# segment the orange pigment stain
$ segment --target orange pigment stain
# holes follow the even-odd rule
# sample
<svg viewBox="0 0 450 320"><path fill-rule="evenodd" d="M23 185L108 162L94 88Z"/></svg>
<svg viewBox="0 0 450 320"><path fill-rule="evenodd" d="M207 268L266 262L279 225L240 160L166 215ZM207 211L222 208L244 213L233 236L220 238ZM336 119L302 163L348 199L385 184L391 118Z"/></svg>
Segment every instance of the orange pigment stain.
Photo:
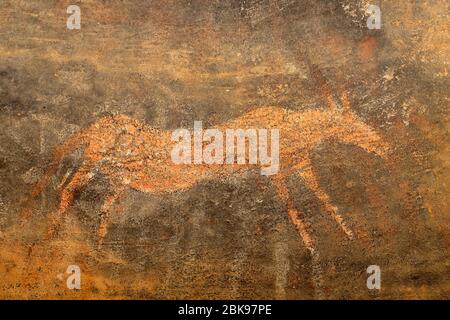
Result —
<svg viewBox="0 0 450 320"><path fill-rule="evenodd" d="M360 57L363 60L371 60L375 57L377 48L378 48L378 42L375 37L370 36L361 41L358 48Z"/></svg>

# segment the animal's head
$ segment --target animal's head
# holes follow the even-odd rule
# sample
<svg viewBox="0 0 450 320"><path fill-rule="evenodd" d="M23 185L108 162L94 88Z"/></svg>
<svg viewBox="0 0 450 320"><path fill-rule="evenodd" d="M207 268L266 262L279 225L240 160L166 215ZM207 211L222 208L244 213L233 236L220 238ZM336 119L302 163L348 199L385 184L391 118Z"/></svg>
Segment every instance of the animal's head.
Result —
<svg viewBox="0 0 450 320"><path fill-rule="evenodd" d="M369 152L373 153L381 157L385 158L390 150L390 146L380 134L353 111L350 107L346 93L344 93L341 98L343 108L340 111L336 109L332 111L331 122L332 120L332 126L330 126L328 136L331 138L335 138L340 141L358 146Z"/></svg>
<svg viewBox="0 0 450 320"><path fill-rule="evenodd" d="M347 143L356 145L368 151L384 157L389 149L388 145L380 135L372 128L367 124L352 110L349 97L347 91L344 87L340 88L340 107L339 109L336 97L328 81L321 71L319 67L310 63L311 74L315 81L321 94L326 99L327 109L326 113L329 120L325 135L329 138L334 138Z"/></svg>

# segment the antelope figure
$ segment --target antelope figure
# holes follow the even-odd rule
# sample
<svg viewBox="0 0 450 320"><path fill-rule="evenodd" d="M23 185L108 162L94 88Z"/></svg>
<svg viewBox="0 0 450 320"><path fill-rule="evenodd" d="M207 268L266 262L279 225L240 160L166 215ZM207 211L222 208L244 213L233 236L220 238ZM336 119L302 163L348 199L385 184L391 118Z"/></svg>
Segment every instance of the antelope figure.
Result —
<svg viewBox="0 0 450 320"><path fill-rule="evenodd" d="M46 237L53 237L59 220L63 217L74 199L74 193L84 187L90 180L96 171L102 172L109 180L109 191L101 208L99 225L97 233L98 244L101 244L105 237L111 212L115 201L130 188L148 193L161 193L190 188L199 181L216 177L251 168L256 165L219 165L193 164L183 165L172 163L171 152L174 143L171 139L171 131L156 129L124 115L104 117L74 135L54 150L52 160L47 171L33 187L29 198L22 211L23 222L31 215L33 199L42 193L49 181L56 172L62 159L80 147L84 147L84 160L71 179L62 189L59 206L52 214ZM285 206L289 217L306 247L314 259L318 257L315 251L315 242L306 227L302 216L289 194L286 180L291 174L298 173L322 203L326 211L335 221L350 240L354 235L332 203L326 192L322 189L311 164L311 158L314 148L324 140L331 139L358 146L383 158L389 147L378 134L351 111L347 92L343 89L340 96L341 103L339 108L327 84L322 78L318 77L319 88L327 101L327 108L323 110L310 110L302 112L296 112L274 107L258 108L222 125L218 128L242 129L255 128L278 128L280 133L279 149L280 163L279 172L270 177L280 199Z"/></svg>

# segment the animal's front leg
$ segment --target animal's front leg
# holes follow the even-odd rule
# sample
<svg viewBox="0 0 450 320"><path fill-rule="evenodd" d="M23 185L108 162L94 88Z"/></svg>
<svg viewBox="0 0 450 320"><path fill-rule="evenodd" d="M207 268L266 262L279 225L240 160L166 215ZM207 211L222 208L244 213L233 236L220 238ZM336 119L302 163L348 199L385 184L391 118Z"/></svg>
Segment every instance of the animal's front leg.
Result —
<svg viewBox="0 0 450 320"><path fill-rule="evenodd" d="M303 168L300 172L301 177L303 178L310 190L314 192L317 197L323 204L328 214L334 219L350 240L354 237L353 233L349 227L346 224L342 216L337 213L337 207L333 206L329 197L326 192L321 189L320 185L315 173L313 171L311 165L306 166L308 167Z"/></svg>
<svg viewBox="0 0 450 320"><path fill-rule="evenodd" d="M286 177L279 175L272 178L272 182L276 188L279 197L287 207L289 218L294 225L305 246L311 254L312 277L312 281L314 285L315 293L316 297L320 299L323 298L322 288L323 284L322 276L323 272L321 267L319 253L315 249L315 242L310 235L300 214L289 195L289 190L286 183Z"/></svg>
<svg viewBox="0 0 450 320"><path fill-rule="evenodd" d="M283 202L286 206L288 211L288 215L291 221L295 227L301 238L306 248L313 254L315 245L313 240L308 232L304 222L301 217L292 200L289 195L289 190L286 184L285 177L275 176L272 180L272 182L276 188L279 197Z"/></svg>
<svg viewBox="0 0 450 320"><path fill-rule="evenodd" d="M122 197L125 193L125 188L119 187L121 188L115 188L111 194L107 196L101 208L100 213L100 222L99 227L97 231L97 239L99 246L101 246L107 233L107 231L110 219L111 210L114 204L118 198Z"/></svg>

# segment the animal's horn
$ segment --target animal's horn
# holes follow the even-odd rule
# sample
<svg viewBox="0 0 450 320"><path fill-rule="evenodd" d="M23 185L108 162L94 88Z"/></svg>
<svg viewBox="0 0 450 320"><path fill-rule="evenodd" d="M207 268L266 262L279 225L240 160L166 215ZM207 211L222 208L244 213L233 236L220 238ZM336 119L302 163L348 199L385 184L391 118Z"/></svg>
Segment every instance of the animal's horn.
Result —
<svg viewBox="0 0 450 320"><path fill-rule="evenodd" d="M321 95L325 97L328 107L332 111L337 111L337 104L328 80L323 74L320 69L316 64L312 63L306 50L304 50L300 53L303 57L304 61L308 67L313 78L319 88Z"/></svg>

